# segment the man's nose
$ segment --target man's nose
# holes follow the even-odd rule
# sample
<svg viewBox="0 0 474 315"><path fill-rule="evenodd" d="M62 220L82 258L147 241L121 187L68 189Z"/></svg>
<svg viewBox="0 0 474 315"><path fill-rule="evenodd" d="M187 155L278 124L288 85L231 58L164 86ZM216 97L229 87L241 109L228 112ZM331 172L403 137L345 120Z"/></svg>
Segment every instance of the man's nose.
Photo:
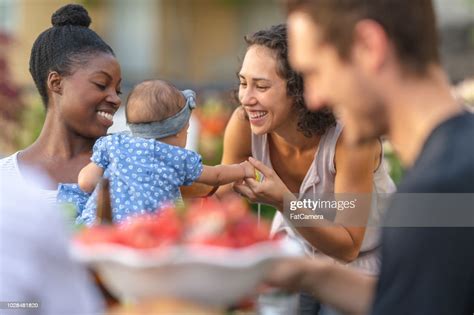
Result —
<svg viewBox="0 0 474 315"><path fill-rule="evenodd" d="M314 111L322 109L324 107L328 107L329 105L327 101L325 99L314 87L310 88L309 89L307 84L305 87L304 95L306 104L306 106L309 110Z"/></svg>

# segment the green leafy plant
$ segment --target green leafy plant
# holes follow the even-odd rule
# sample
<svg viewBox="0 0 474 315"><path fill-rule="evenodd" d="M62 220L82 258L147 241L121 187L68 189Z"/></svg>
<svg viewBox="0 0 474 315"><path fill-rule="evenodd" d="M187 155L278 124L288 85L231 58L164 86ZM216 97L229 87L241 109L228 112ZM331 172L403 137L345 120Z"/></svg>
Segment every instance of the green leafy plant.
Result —
<svg viewBox="0 0 474 315"><path fill-rule="evenodd" d="M39 99L37 99L27 106L25 110L23 111L19 125L18 131L16 135L15 142L17 149L20 149L26 147L35 141L39 135L41 131L44 121L46 113L44 107Z"/></svg>

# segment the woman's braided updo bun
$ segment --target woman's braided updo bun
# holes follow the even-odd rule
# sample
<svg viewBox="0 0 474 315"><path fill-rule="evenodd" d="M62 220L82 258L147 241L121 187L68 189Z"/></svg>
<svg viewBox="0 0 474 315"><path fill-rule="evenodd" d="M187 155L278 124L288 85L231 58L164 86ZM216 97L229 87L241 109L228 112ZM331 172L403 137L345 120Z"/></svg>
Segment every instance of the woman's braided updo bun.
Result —
<svg viewBox="0 0 474 315"><path fill-rule="evenodd" d="M88 28L91 23L91 20L87 11L83 6L75 4L70 4L60 8L53 14L51 19L53 27L49 28L39 35L33 45L30 58L29 69L39 93L46 108L49 101L47 86L47 79L50 72L54 71L63 76L71 75L77 68L77 66L86 64L94 54L105 53L115 55L112 49L92 30Z"/></svg>
<svg viewBox="0 0 474 315"><path fill-rule="evenodd" d="M57 10L52 16L51 21L53 26L63 26L67 25L88 27L92 23L88 13L86 9L80 5L74 4L69 4Z"/></svg>

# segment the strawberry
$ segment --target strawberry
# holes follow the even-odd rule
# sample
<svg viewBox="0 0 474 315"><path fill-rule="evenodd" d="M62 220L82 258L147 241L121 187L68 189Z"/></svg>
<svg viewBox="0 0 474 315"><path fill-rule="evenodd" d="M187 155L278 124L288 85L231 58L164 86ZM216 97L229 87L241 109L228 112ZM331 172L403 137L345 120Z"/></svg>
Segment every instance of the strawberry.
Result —
<svg viewBox="0 0 474 315"><path fill-rule="evenodd" d="M120 239L119 235L116 229L111 226L97 225L98 226L93 226L89 228L81 230L76 237L75 240L81 243L88 245L102 243L119 243Z"/></svg>
<svg viewBox="0 0 474 315"><path fill-rule="evenodd" d="M95 226L85 230L77 236L77 240L85 244L106 243L116 243L139 249L145 249L159 247L181 243L200 244L237 248L248 246L258 242L269 240L269 225L263 221L259 223L255 215L250 212L248 206L241 198L227 197L221 201L211 198L193 202L188 207L187 211L170 206L164 207L156 214L137 215L124 222L114 226Z"/></svg>

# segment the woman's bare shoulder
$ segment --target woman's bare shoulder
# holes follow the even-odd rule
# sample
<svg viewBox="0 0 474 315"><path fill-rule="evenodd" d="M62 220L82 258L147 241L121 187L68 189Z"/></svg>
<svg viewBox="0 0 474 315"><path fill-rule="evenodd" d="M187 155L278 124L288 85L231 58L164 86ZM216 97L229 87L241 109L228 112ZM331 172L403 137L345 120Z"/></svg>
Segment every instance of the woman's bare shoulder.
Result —
<svg viewBox="0 0 474 315"><path fill-rule="evenodd" d="M370 165L374 172L380 163L380 157L382 150L381 140L377 139L359 145L355 145L349 142L347 138L347 130L343 130L340 135L336 144L336 147L334 160L336 171L337 169L337 164L348 164L360 166L363 165Z"/></svg>
<svg viewBox="0 0 474 315"><path fill-rule="evenodd" d="M245 117L245 111L239 106L233 113L226 127L224 135L224 149L222 163L225 164L237 163L247 159L252 154L251 145L251 134L250 123Z"/></svg>

